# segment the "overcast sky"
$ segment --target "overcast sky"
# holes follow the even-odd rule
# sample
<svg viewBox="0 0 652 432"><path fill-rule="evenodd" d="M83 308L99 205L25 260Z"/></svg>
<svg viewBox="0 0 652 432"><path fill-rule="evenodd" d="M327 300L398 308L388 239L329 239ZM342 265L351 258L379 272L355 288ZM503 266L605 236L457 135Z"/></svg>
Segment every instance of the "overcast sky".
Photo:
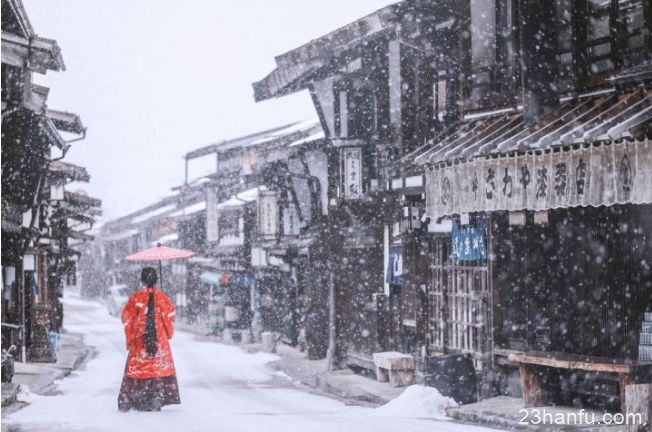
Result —
<svg viewBox="0 0 652 432"><path fill-rule="evenodd" d="M50 108L78 113L88 128L88 139L73 144L65 160L87 167L91 175L91 184L81 186L90 194L103 200L105 217L114 218L149 204L171 193L170 188L182 182L184 174L183 153L220 140L316 116L309 96L306 92L255 104L251 83L264 77L275 68L274 57L396 1L389 0L23 0L36 33L43 37L55 39L61 48L67 71L34 76L34 82L51 88L47 104ZM204 172L202 167L191 165L191 174Z"/></svg>

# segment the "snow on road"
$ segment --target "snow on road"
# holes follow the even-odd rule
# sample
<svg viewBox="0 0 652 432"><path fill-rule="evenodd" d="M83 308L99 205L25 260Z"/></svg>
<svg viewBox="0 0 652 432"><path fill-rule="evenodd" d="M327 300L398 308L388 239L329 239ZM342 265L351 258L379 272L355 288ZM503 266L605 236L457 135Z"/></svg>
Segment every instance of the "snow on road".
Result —
<svg viewBox="0 0 652 432"><path fill-rule="evenodd" d="M178 332L172 342L182 400L182 404L164 407L161 412L134 412L122 413L117 410L117 396L126 358L122 326L118 319L109 315L101 304L85 300L68 291L64 300L66 311L65 326L68 331L84 334L86 343L98 353L80 369L59 383L54 396L30 396L29 406L4 418L3 422L21 425L20 431L40 432L143 431L193 431L281 431L285 432L354 431L444 431L477 432L490 430L442 420L441 413L434 412L428 417L437 417L441 420L418 418L424 410L438 410L443 400L427 400L432 390L416 386L407 393L411 399L427 399L422 401L398 400L378 409L346 405L336 400L307 393L292 387L290 383L279 384L279 375L265 365L277 357L266 353L248 354L236 347L195 340L192 334ZM404 409L409 405L421 406L425 409Z"/></svg>

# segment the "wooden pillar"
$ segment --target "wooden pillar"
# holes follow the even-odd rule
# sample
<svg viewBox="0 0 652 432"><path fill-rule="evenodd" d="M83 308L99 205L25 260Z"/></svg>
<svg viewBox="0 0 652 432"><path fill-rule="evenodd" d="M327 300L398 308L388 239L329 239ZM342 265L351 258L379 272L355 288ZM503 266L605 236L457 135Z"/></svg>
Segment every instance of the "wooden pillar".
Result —
<svg viewBox="0 0 652 432"><path fill-rule="evenodd" d="M544 389L544 381L542 378L541 371L538 371L534 366L520 363L519 368L520 376L523 393L524 407L531 407L544 406L548 397Z"/></svg>
<svg viewBox="0 0 652 432"><path fill-rule="evenodd" d="M626 404L623 405L624 409L623 414L628 415L633 415L637 417L630 420L631 424L626 424L626 432L641 432L648 429L646 425L652 420L652 384L632 384L626 386L625 393Z"/></svg>
<svg viewBox="0 0 652 432"><path fill-rule="evenodd" d="M573 71L575 87L579 87L586 77L588 73L587 56L586 44L587 40L588 22L588 15L587 2L584 0L572 0L572 33L574 42L573 45L573 63L574 71Z"/></svg>
<svg viewBox="0 0 652 432"><path fill-rule="evenodd" d="M557 36L555 11L549 2L541 0L521 0L520 7L520 34L521 44L520 48L522 84L523 90L524 118L529 123L535 123L559 105L558 96L556 90L556 80L558 75L557 58Z"/></svg>

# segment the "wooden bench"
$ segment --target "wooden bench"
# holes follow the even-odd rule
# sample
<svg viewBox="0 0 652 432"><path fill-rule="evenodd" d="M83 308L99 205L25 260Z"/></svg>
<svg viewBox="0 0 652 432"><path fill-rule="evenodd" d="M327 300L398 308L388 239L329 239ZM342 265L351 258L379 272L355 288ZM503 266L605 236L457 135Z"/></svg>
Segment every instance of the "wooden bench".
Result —
<svg viewBox="0 0 652 432"><path fill-rule="evenodd" d="M389 381L392 387L396 387L410 385L414 379L415 365L415 361L413 356L397 352L393 351L389 352L373 353L373 360L376 370L376 377L378 382L385 382Z"/></svg>
<svg viewBox="0 0 652 432"><path fill-rule="evenodd" d="M352 352L347 352L347 366L352 369L355 370L369 371L370 373L375 371L375 366L372 358L366 355L360 353Z"/></svg>
<svg viewBox="0 0 652 432"><path fill-rule="evenodd" d="M652 362L644 362L633 360L621 360L564 353L556 352L525 352L527 353L509 354L508 361L519 364L519 369L525 407L542 406L547 404L551 398L541 375L537 371L537 366L562 369L614 373L618 375L619 384L621 409L623 413L627 412L626 407L626 389L628 385L637 384L647 384L652 383Z"/></svg>

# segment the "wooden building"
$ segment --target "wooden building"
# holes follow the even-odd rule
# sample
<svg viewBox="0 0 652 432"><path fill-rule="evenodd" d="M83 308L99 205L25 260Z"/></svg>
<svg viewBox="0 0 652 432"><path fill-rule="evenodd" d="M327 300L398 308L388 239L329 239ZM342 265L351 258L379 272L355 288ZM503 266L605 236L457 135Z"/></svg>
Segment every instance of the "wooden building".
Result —
<svg viewBox="0 0 652 432"><path fill-rule="evenodd" d="M21 349L20 356L23 361L54 361L55 357L50 345L48 331L59 332L63 317L60 299L64 285L74 279L75 267L79 253L75 248L77 242L90 238L84 232L90 228L98 211L100 201L65 190L69 181L88 181L89 177L85 169L62 161L72 142L84 139L86 130L78 116L71 113L49 109L47 103L49 89L33 82L33 73L44 74L48 71L60 71L65 69L61 53L56 41L40 37L35 32L20 0L2 0L2 11L2 271L3 291L2 322L3 348L16 343Z"/></svg>
<svg viewBox="0 0 652 432"><path fill-rule="evenodd" d="M447 354L470 354L480 380L478 395L519 394L518 373L508 354L534 350L601 357L615 361L636 358L643 313L649 306L650 273L644 257L649 256L649 189L650 79L651 73L650 3L645 1L602 2L562 0L552 3L502 1L435 2L407 0L385 8L276 58L277 68L253 87L257 101L309 89L330 147L329 219L344 241L331 247L325 258L341 297L335 301L341 321L334 323L350 362L366 365L371 351L395 349L418 356L424 375L431 358ZM588 373L585 388L595 379L613 383L614 377ZM585 390L576 387L566 392L566 402ZM604 400L613 404L615 391Z"/></svg>
<svg viewBox="0 0 652 432"><path fill-rule="evenodd" d="M480 395L506 394L519 395L523 391L514 359L524 352L543 358L577 356L599 363L629 363L638 359L638 346L644 312L650 308L650 274L645 257L650 255L650 137L650 81L652 77L649 2L568 2L557 2L547 15L533 5L509 16L514 30L510 48L521 60L496 57L491 64L510 72L512 86L494 87L501 80L493 74L484 89L492 94L486 99L473 97L483 91L462 86L463 110L457 127L403 158L402 163L426 167L426 216L430 220L421 244L425 264L415 269L416 277L425 282L425 294L415 300L423 323L417 342L429 353L470 353L481 376ZM549 378L557 403L592 404L615 407L623 403L626 383L613 374L588 370L555 371ZM500 32L498 19L493 26L497 39ZM473 71L474 51L470 48L470 66ZM532 37L549 42L534 45Z"/></svg>
<svg viewBox="0 0 652 432"><path fill-rule="evenodd" d="M254 328L254 338L263 330L281 330L296 342L298 327L296 318L285 319L294 309L288 305L297 297L296 292L288 292L289 287L296 287L296 278L284 258L287 254L287 246L279 245L278 238L282 229L291 230L295 236L308 225L314 216L315 206L310 204L311 195L305 179L304 164L315 164L315 156L309 161L299 162L300 168L290 157L305 142L312 141L321 130L316 121L308 120L222 142L189 152L186 157L186 163L201 158L215 158L216 166L204 188L206 195L206 244L200 257L188 260L192 268L188 273L189 301L198 305L200 313L207 313L211 302L204 304L208 298L215 299L211 315L219 315L219 322L211 317L219 329L227 327L248 333ZM289 314L278 313L281 308Z"/></svg>
<svg viewBox="0 0 652 432"><path fill-rule="evenodd" d="M458 109L459 63L462 22L457 19L464 12L458 2L406 2L389 6L276 58L277 68L254 86L255 99L259 101L305 89L310 90L329 148L328 220L325 228L328 232L329 243L322 246L322 252L316 261L322 262L324 278L318 283L330 285L335 298L333 315L338 317L331 356L334 365L352 364L369 367L372 352L399 348L406 331L414 331L414 321L401 319L401 286L387 274L390 258L402 241L399 228L407 202L415 196L421 201L424 190L422 174L403 173L398 162L400 157L426 143L456 117ZM413 218L417 222L419 210L415 208Z"/></svg>

